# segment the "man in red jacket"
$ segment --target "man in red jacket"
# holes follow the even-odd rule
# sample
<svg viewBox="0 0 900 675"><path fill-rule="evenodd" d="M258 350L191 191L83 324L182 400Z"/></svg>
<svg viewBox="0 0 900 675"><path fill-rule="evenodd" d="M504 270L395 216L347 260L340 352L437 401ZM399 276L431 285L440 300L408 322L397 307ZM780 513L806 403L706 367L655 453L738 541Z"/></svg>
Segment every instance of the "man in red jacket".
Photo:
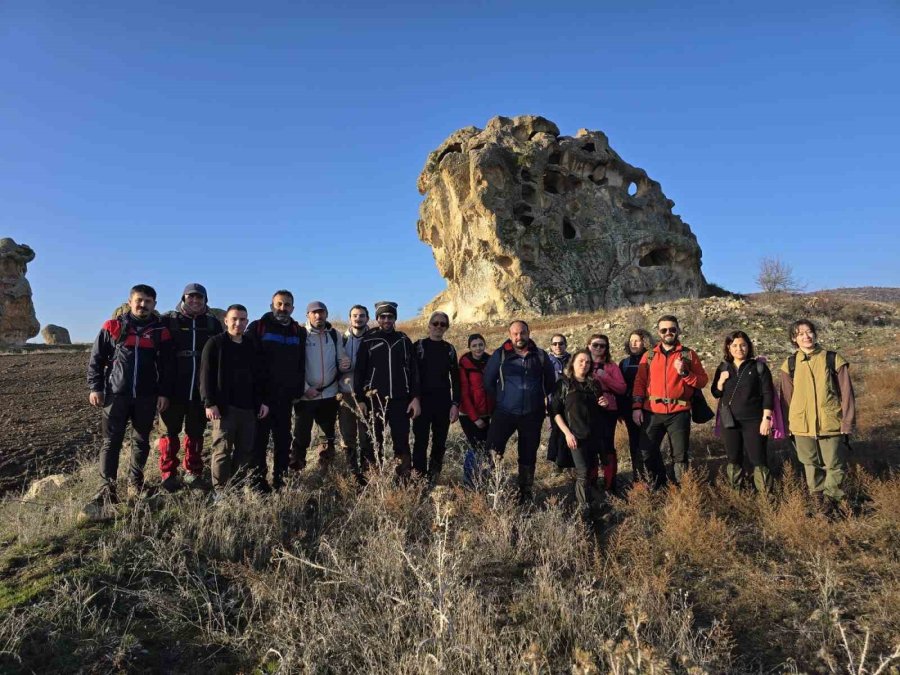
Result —
<svg viewBox="0 0 900 675"><path fill-rule="evenodd" d="M691 399L696 389L702 389L709 380L696 352L683 346L679 341L679 325L676 316L666 314L658 320L657 327L661 342L641 357L633 389L633 421L642 427L641 451L648 473L657 489L666 484L666 473L660 449L663 437L668 434L673 452L675 480L679 482L688 468L690 426L691 422Z"/></svg>

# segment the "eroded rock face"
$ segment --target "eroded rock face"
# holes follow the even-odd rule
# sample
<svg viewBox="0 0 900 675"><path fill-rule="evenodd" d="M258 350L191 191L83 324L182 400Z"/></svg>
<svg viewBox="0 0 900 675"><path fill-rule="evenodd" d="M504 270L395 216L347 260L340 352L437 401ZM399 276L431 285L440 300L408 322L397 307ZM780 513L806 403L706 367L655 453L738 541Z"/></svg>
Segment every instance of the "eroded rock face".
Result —
<svg viewBox="0 0 900 675"><path fill-rule="evenodd" d="M581 129L574 137L561 136L556 125L540 116L494 117L483 130L471 126L457 131L430 154L417 183L423 196L417 236L432 247L439 270L449 287L424 308L426 313L440 309L461 322L510 317L515 313L542 314L590 310L701 295L704 290L700 248L688 225L672 212L673 202L665 197L658 183L614 153L602 132Z"/></svg>
<svg viewBox="0 0 900 675"><path fill-rule="evenodd" d="M32 298L32 290L26 278L27 264L34 259L35 253L29 246L16 244L11 238L1 238L0 243L0 344L23 344L29 339L37 335L40 325L36 318Z"/></svg>
<svg viewBox="0 0 900 675"><path fill-rule="evenodd" d="M41 331L41 335L47 345L71 345L71 340L69 332L66 328L52 324L47 324Z"/></svg>

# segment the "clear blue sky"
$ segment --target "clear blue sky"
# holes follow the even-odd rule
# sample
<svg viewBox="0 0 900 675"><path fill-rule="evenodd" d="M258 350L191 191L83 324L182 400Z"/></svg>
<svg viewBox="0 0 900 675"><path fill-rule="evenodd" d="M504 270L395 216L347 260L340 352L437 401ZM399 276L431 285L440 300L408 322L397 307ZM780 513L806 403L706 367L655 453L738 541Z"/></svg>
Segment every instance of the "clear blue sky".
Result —
<svg viewBox="0 0 900 675"><path fill-rule="evenodd" d="M540 114L556 122L565 135L584 127L603 130L619 154L657 180L701 241L706 279L736 291L752 291L760 257L779 254L811 288L900 284L896 243L900 206L900 4L894 1L844 3L615 3L479 2L427 3L299 2L59 2L4 0L0 13L0 234L33 246L38 256L28 269L39 321L67 326L76 340L89 340L134 282L154 284L164 309L173 306L187 281L206 283L214 306L243 302L258 316L276 287L292 288L299 304L319 298L343 316L352 303L394 298L408 317L444 287L428 247L417 240L418 176L430 151L458 127L483 125L494 115Z"/></svg>

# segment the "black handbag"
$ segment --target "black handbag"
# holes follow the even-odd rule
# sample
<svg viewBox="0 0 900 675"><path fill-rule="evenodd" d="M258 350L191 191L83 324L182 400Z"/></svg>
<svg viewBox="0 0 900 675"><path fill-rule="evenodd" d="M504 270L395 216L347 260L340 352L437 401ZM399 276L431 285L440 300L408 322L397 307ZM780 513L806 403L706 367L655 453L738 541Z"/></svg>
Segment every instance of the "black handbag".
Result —
<svg viewBox="0 0 900 675"><path fill-rule="evenodd" d="M691 401L691 418L694 423L699 424L704 424L714 419L715 414L708 404L701 389L694 389Z"/></svg>

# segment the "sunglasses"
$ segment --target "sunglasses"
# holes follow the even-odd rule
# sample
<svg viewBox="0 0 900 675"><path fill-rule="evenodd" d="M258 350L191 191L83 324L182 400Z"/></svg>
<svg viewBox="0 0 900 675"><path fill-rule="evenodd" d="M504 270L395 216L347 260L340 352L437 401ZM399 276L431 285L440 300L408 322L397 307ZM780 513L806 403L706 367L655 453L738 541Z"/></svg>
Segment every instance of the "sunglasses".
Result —
<svg viewBox="0 0 900 675"><path fill-rule="evenodd" d="M396 315L388 313L384 313L377 315L376 319L389 319L394 320L396 317Z"/></svg>
<svg viewBox="0 0 900 675"><path fill-rule="evenodd" d="M567 343L565 342L553 342L552 341L551 346L566 346Z"/></svg>
<svg viewBox="0 0 900 675"><path fill-rule="evenodd" d="M441 327L446 328L450 325L449 324L448 322L439 321L435 321L430 323L430 325L434 327Z"/></svg>
<svg viewBox="0 0 900 675"><path fill-rule="evenodd" d="M589 345L593 348L607 348L609 344L605 343L595 342Z"/></svg>
<svg viewBox="0 0 900 675"><path fill-rule="evenodd" d="M669 327L665 328L659 328L658 330L661 335L668 334L676 334L678 329L677 327Z"/></svg>

